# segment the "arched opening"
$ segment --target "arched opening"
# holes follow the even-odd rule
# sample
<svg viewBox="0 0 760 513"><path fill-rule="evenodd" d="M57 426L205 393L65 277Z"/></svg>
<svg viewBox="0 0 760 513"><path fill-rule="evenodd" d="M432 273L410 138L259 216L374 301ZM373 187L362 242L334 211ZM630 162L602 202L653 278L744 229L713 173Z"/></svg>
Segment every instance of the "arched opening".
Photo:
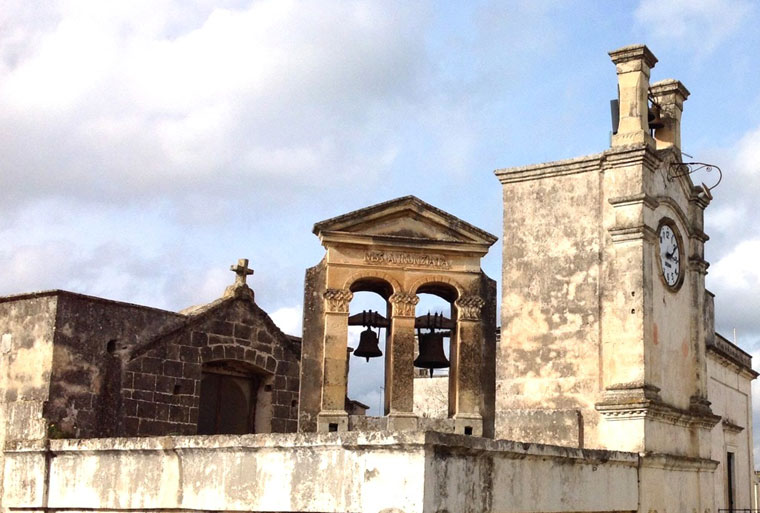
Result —
<svg viewBox="0 0 760 513"><path fill-rule="evenodd" d="M447 418L449 413L449 374L452 348L456 335L456 308L454 304L458 296L457 290L452 286L444 283L430 283L422 286L416 291L419 299L415 312L415 335L416 339L414 393L414 413L422 418Z"/></svg>
<svg viewBox="0 0 760 513"><path fill-rule="evenodd" d="M203 364L199 405L198 434L204 435L219 434L243 434L270 431L271 417L271 396L262 393L270 380L268 375L243 362L227 360L210 362Z"/></svg>
<svg viewBox="0 0 760 513"><path fill-rule="evenodd" d="M351 285L350 289L354 294L349 307L347 371L348 372L346 410L351 415L384 416L384 385L386 346L390 315L388 299L393 294L393 288L388 282L374 278L362 278ZM356 350L371 348L368 356L355 355ZM374 352L375 348L379 350L379 354Z"/></svg>

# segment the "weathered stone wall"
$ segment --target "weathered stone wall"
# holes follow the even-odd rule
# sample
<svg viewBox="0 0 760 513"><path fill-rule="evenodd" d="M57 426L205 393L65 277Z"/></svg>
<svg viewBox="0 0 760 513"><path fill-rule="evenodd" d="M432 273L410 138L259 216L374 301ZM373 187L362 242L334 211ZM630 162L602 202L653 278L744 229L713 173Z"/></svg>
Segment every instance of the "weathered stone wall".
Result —
<svg viewBox="0 0 760 513"><path fill-rule="evenodd" d="M600 203L599 156L548 164L545 168L523 173L519 167L500 177L504 185L504 213L502 310L501 339L497 354L496 383L496 437L573 446L583 445L584 431L586 440L594 441L598 415L594 409L594 401L599 391L599 305L601 232L599 222Z"/></svg>
<svg viewBox="0 0 760 513"><path fill-rule="evenodd" d="M122 394L124 422L122 433L128 436L140 435L195 434L198 422L200 390L203 365L211 362L232 361L245 363L260 377L263 389L258 402L266 405L268 422L256 422L257 432L295 432L297 428L297 414L300 364L300 346L297 340L282 333L274 324L267 314L251 301L242 299L226 299L212 305L210 309L133 352L125 362L122 380Z"/></svg>
<svg viewBox="0 0 760 513"><path fill-rule="evenodd" d="M483 436L487 438L495 438L495 414L497 339L496 329L498 312L497 299L497 281L487 276L481 269L481 274L479 296L486 300L481 311L481 338L482 342L481 367L481 382L483 422Z"/></svg>
<svg viewBox="0 0 760 513"><path fill-rule="evenodd" d="M324 258L318 265L307 269L305 276L303 316L303 333L300 378L300 398L298 418L298 430L302 432L315 432L317 428L317 418L321 405L321 392L323 376L322 362L324 353L323 343L321 339L324 331L324 300L323 296L326 288L326 262Z"/></svg>
<svg viewBox="0 0 760 513"><path fill-rule="evenodd" d="M714 474L713 484L715 495L715 511L728 508L727 481L727 452L734 453L734 507L740 509L753 509L752 494L754 471L751 381L757 375L747 367L736 363L731 353L721 351L719 347L708 347L707 357L708 387L708 396L714 412L723 418L712 430L711 459L720 462ZM736 352L742 352L734 347Z"/></svg>
<svg viewBox="0 0 760 513"><path fill-rule="evenodd" d="M57 298L50 295L31 295L12 297L0 302L0 508L4 508L4 497L2 481L4 470L4 453L2 449L8 441L21 440L40 440L46 436L47 427L43 414L43 407L49 396L51 371L53 355L53 340Z"/></svg>
<svg viewBox="0 0 760 513"><path fill-rule="evenodd" d="M50 396L50 384L53 364L54 344L54 329L58 302L58 298L51 294L32 294L7 298L0 303L0 374L0 409L5 440L29 440L45 438L47 426L43 418L43 406Z"/></svg>
<svg viewBox="0 0 760 513"><path fill-rule="evenodd" d="M425 377L416 376L414 380L414 413L422 418L444 418L448 417L448 397L449 381L448 376L441 376Z"/></svg>
<svg viewBox="0 0 760 513"><path fill-rule="evenodd" d="M263 432L291 432L296 430L300 362L300 341L282 333L251 298L225 298L187 315L60 291L5 298L0 302L0 333L3 342L0 360L0 421L3 439L14 440L130 435L195 434L197 426L202 364L217 361L245 362L263 378L262 408L266 421L256 420L256 430Z"/></svg>
<svg viewBox="0 0 760 513"><path fill-rule="evenodd" d="M7 506L19 512L47 509L103 511L125 510L300 511L386 513L393 510L414 513L447 511L458 512L636 511L639 502L637 454L582 450L490 440L459 435L414 432L384 433L344 433L82 440L52 440L49 450L33 445L20 445L9 451L6 478Z"/></svg>
<svg viewBox="0 0 760 513"><path fill-rule="evenodd" d="M44 414L49 423L51 436L83 438L113 436L121 433L120 394L121 361L119 355L169 325L185 317L175 313L147 307L74 294L60 291L58 295L58 306L53 355L50 399L46 405Z"/></svg>

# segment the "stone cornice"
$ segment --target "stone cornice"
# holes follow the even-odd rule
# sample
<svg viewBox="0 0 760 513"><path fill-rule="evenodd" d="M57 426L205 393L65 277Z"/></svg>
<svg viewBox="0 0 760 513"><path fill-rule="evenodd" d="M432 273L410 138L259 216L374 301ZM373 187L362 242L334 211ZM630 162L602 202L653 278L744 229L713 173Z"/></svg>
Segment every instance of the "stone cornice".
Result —
<svg viewBox="0 0 760 513"><path fill-rule="evenodd" d="M603 153L604 157L604 169L611 169L636 164L641 164L653 171L659 166L662 161L660 154L649 144L633 144L629 145L617 146L607 150Z"/></svg>
<svg viewBox="0 0 760 513"><path fill-rule="evenodd" d="M745 428L725 418L723 418L721 422L722 426L724 430L729 432L738 433L744 430Z"/></svg>
<svg viewBox="0 0 760 513"><path fill-rule="evenodd" d="M499 169L495 170L494 173L502 184L510 183L575 174L591 171L597 171L601 169L603 153L600 153L581 157L531 165Z"/></svg>
<svg viewBox="0 0 760 513"><path fill-rule="evenodd" d="M657 237L656 231L647 225L637 225L628 227L612 228L608 230L610 234L613 243L627 242L629 241L642 240L655 241Z"/></svg>
<svg viewBox="0 0 760 513"><path fill-rule="evenodd" d="M708 354L712 354L725 362L734 366L739 370L746 373L750 379L755 379L759 374L752 367L752 357L740 348L718 333L715 333L715 337L708 338L706 341L706 347Z"/></svg>
<svg viewBox="0 0 760 513"><path fill-rule="evenodd" d="M695 270L701 274L707 274L707 270L710 264L707 261L700 257L689 257L688 262L690 268Z"/></svg>
<svg viewBox="0 0 760 513"><path fill-rule="evenodd" d="M614 64L619 64L631 61L641 61L650 68L654 67L658 60L647 46L642 44L638 44L634 45L629 45L607 52Z"/></svg>
<svg viewBox="0 0 760 513"><path fill-rule="evenodd" d="M691 471L714 471L720 463L712 459L704 458L691 457L680 455L650 452L640 453L640 464L642 467Z"/></svg>
<svg viewBox="0 0 760 513"><path fill-rule="evenodd" d="M656 98L660 98L660 104L663 98L668 95L673 95L673 101L679 108L683 108L683 102L689 97L690 93L683 83L675 79L664 79L650 85L649 92Z"/></svg>
<svg viewBox="0 0 760 513"><path fill-rule="evenodd" d="M610 148L601 153L569 159L517 167L497 169L494 173L502 184L512 183L582 173L592 171L602 172L601 171L630 165L641 164L651 170L656 169L662 162L661 155L649 144L631 144Z"/></svg>
<svg viewBox="0 0 760 513"><path fill-rule="evenodd" d="M608 201L612 206L617 207L636 205L642 204L653 210L659 206L659 201L655 198L645 193L633 194L635 195L617 197L608 199Z"/></svg>
<svg viewBox="0 0 760 513"><path fill-rule="evenodd" d="M680 426L689 427L695 426L710 429L720 421L721 417L713 414L707 402L692 401L692 407L688 410L681 409L665 403L660 397L658 388L651 385L641 385L635 384L608 387L604 399L595 405L595 409L605 418L609 421L637 419L648 419Z"/></svg>

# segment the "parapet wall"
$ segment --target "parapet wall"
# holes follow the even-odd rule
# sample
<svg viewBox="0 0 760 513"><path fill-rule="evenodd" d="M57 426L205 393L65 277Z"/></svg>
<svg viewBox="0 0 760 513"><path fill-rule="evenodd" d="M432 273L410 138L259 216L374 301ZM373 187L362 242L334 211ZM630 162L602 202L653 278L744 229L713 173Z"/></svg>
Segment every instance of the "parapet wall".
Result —
<svg viewBox="0 0 760 513"><path fill-rule="evenodd" d="M90 439L86 440L50 440L48 446L34 442L20 443L6 448L5 507L21 512L62 509L96 511L154 511L161 510L374 512L503 511L635 511L638 507L637 454L573 449L428 432L342 433Z"/></svg>

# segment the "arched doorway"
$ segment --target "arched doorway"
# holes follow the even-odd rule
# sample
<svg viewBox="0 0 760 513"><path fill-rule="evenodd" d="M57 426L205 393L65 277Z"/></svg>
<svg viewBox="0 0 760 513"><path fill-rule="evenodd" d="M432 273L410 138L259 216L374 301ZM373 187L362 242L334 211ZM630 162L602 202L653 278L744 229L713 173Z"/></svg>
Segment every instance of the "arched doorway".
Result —
<svg viewBox="0 0 760 513"><path fill-rule="evenodd" d="M257 424L260 432L266 416L271 417L271 405L263 404L261 391L267 376L249 365L242 362L226 360L209 362L203 365L201 379L198 425L198 434L204 435L219 434L245 434L257 432Z"/></svg>

